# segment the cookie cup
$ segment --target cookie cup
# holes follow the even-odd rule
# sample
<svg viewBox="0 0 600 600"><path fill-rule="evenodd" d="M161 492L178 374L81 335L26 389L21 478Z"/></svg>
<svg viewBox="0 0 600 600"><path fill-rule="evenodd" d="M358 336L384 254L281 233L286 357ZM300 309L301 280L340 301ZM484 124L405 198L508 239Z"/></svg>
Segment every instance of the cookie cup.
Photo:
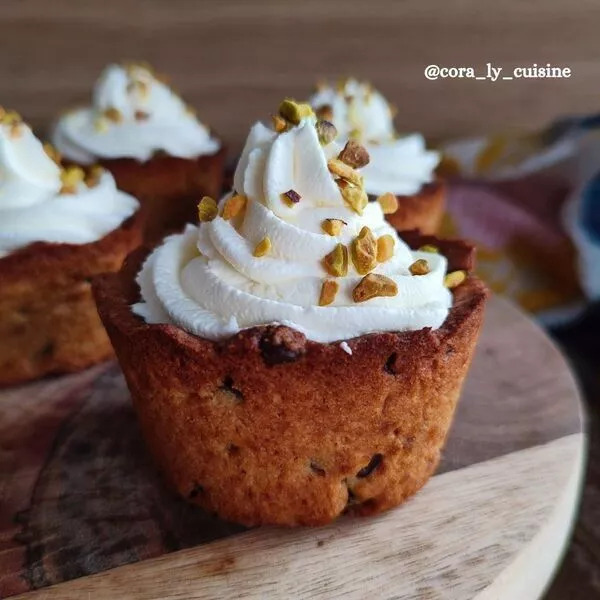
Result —
<svg viewBox="0 0 600 600"><path fill-rule="evenodd" d="M373 514L396 506L420 489L436 469L482 322L486 291L482 283L472 277L457 289L449 317L440 329L364 335L347 341L351 355L338 342L325 344L309 341L298 331L282 326L264 326L243 330L220 344L192 335L173 325L146 323L132 312L130 305L140 299L135 277L148 250L139 250L129 257L120 273L104 275L94 280L94 291L100 313L123 369L148 447L169 483L181 496L223 518L249 525L323 525L345 512Z"/></svg>
<svg viewBox="0 0 600 600"><path fill-rule="evenodd" d="M119 270L125 257L141 243L141 216L136 214L100 240L82 245L36 242L0 258L0 374L0 386L25 382L45 375L77 371L109 358L113 353L111 345L97 312L91 289L91 279L101 273Z"/></svg>

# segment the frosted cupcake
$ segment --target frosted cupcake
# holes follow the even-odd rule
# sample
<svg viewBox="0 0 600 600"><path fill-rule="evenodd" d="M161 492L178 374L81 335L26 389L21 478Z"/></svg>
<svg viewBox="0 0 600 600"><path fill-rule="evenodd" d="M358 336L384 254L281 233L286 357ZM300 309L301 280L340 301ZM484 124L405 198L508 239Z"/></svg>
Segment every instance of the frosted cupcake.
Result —
<svg viewBox="0 0 600 600"><path fill-rule="evenodd" d="M47 374L75 371L107 358L112 354L111 346L98 316L92 296L90 280L94 275L119 269L125 256L141 242L141 231L135 215L139 205L133 197L118 190L111 174L100 168L91 168L86 172L76 167L61 169L18 115L0 110L0 268L0 386L21 382Z"/></svg>
<svg viewBox="0 0 600 600"><path fill-rule="evenodd" d="M341 140L353 139L362 144L369 153L370 163L361 171L365 178L367 194L374 197L389 193L395 194L397 207L387 218L399 230L418 229L425 234L435 233L438 229L443 215L445 200L444 184L434 175L441 156L436 152L427 150L424 139L419 133L399 137L394 128L394 110L382 95L369 84L347 79L335 86L321 85L310 101L318 116L335 124Z"/></svg>
<svg viewBox="0 0 600 600"><path fill-rule="evenodd" d="M259 123L252 127L234 176L234 190L217 203L207 196L199 204L200 226L166 238L154 251L141 250L129 257L121 273L99 277L93 284L98 306L125 374L147 443L167 479L183 497L230 520L249 524L324 524L346 511L369 515L395 506L423 486L436 467L481 324L486 293L480 281L468 275L470 251L464 244L442 243L413 235L409 247L385 219L380 202L368 202L360 173L354 165L369 163L366 150L356 144L337 144L332 123L316 120L309 107L285 100L274 120L274 131Z"/></svg>
<svg viewBox="0 0 600 600"><path fill-rule="evenodd" d="M193 221L198 200L203 195L219 195L222 183L225 154L221 144L197 118L192 110L148 67L136 64L124 65L113 64L104 70L94 87L91 106L66 112L58 121L53 130L53 143L68 163L82 165L100 163L112 172L119 188L137 197L141 201L146 241L153 241L166 232L181 229L185 223Z"/></svg>

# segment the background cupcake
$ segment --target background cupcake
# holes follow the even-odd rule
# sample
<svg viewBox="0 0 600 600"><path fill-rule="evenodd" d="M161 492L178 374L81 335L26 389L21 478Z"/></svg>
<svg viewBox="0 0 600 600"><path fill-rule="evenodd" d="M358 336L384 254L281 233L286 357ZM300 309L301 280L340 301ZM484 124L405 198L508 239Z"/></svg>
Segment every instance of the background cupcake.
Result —
<svg viewBox="0 0 600 600"><path fill-rule="evenodd" d="M359 157L368 160L364 149L354 146L351 154L334 141L330 123L317 122L309 106L284 101L271 129L259 123L252 127L234 177L234 190L219 204L206 196L199 205L200 226L167 238L148 256L144 249L130 257L120 274L101 277L94 282L98 307L125 374L147 443L168 480L181 495L226 519L249 524L324 524L348 509L365 515L393 507L422 487L436 468L482 321L485 290L480 282L467 276L468 261L458 261L443 247L414 250L399 238L377 202L368 202L359 173L349 164Z"/></svg>
<svg viewBox="0 0 600 600"><path fill-rule="evenodd" d="M16 113L6 113L0 109L0 313L0 385L20 382L46 374L78 370L108 357L112 353L109 341L99 319L91 293L90 278L99 273L118 270L125 256L142 241L135 215L139 205L135 199L117 189L113 178L105 169L92 168L85 172L78 167L60 168Z"/></svg>
<svg viewBox="0 0 600 600"><path fill-rule="evenodd" d="M334 86L327 84L320 85L309 101L320 117L331 121L335 125L342 140L355 139L365 146L370 156L370 162L361 172L365 176L367 193L372 197L391 192L398 198L398 209L393 213L387 215L388 220L399 230L419 229L427 235L438 231L444 208L444 185L435 177L435 171L440 159L439 153L426 149L425 140L420 134L398 135L394 127L394 110L382 95L369 84L346 78Z"/></svg>
<svg viewBox="0 0 600 600"><path fill-rule="evenodd" d="M52 135L54 144L67 162L83 165L99 162L113 173L119 188L137 197L142 204L145 238L151 242L167 231L179 229L186 223L195 219L195 208L199 198L204 194L215 195L219 193L222 181L225 153L221 144L197 118L195 114L167 84L147 66L136 64L113 65L104 70L94 87L91 106L66 112L56 123Z"/></svg>

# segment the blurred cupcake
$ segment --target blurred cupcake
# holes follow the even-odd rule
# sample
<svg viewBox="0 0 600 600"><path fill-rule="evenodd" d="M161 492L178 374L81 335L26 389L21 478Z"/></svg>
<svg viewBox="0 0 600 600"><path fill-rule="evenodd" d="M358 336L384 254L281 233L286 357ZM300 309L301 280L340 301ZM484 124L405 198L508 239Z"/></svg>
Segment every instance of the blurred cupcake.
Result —
<svg viewBox="0 0 600 600"><path fill-rule="evenodd" d="M0 108L0 268L0 385L14 384L52 373L75 371L107 358L112 354L110 343L99 319L91 293L90 278L100 273L119 269L124 257L141 242L141 228L136 215L139 205L133 197L118 190L110 173L98 167L84 171L76 166L62 170L16 113L6 113Z"/></svg>
<svg viewBox="0 0 600 600"><path fill-rule="evenodd" d="M248 524L315 525L329 522L345 511L368 515L396 506L423 486L436 468L482 321L486 293L482 283L467 274L472 266L471 249L461 242L446 244L414 234L406 244L386 220L379 202L368 202L361 175L351 164L368 162L364 147L335 144L333 125L315 119L310 106L284 100L271 130L259 122L252 127L234 177L234 190L218 204L207 196L199 204L200 226L166 238L150 253L144 248L130 256L121 272L96 278L93 285L98 305L126 378L148 446L168 480L183 497L227 519Z"/></svg>
<svg viewBox="0 0 600 600"><path fill-rule="evenodd" d="M437 152L427 150L424 138L419 134L400 136L396 133L393 122L394 111L384 97L369 84L347 78L335 86L321 84L309 101L319 117L332 122L336 127L342 140L354 139L364 145L370 156L370 163L361 171L365 178L367 194L375 197L391 192L397 197L397 208L386 216L397 230L418 229L426 234L435 233L438 229L444 212L445 192L443 182L434 176L440 157Z"/></svg>
<svg viewBox="0 0 600 600"><path fill-rule="evenodd" d="M136 64L120 65L112 64L104 70L94 87L91 107L72 110L60 117L53 130L53 143L68 163L85 165L98 162L111 171L120 189L133 195L140 200L144 219L144 234L147 241L155 240L166 232L181 229L185 223L195 220L196 203L204 195L215 195L220 193L223 175L225 152L221 144L196 117L193 111L148 67Z"/></svg>

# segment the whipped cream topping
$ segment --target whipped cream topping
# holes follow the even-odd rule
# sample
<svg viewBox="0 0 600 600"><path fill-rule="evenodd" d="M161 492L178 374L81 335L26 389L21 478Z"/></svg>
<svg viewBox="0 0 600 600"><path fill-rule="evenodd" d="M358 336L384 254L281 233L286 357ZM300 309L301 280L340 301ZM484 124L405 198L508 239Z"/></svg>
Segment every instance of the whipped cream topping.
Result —
<svg viewBox="0 0 600 600"><path fill-rule="evenodd" d="M92 164L99 159L132 158L142 161L149 160L156 151L163 151L171 156L186 158L215 153L220 147L219 143L173 90L156 78L149 68L137 65L124 66L112 64L104 70L94 87L91 107L71 111L62 116L53 128L53 143L64 157L81 164Z"/></svg>
<svg viewBox="0 0 600 600"><path fill-rule="evenodd" d="M393 110L383 95L366 83L349 79L336 86L323 85L308 101L317 111L326 107L331 113L331 118L342 140L354 138L365 146L371 157L370 163L361 171L365 178L366 191L370 194L377 195L389 192L399 195L411 195L417 193L423 185L432 181L434 177L434 171L440 160L439 153L427 150L424 138L419 133L398 137L393 122Z"/></svg>
<svg viewBox="0 0 600 600"><path fill-rule="evenodd" d="M221 340L249 327L278 323L297 329L316 342L329 342L348 339L371 332L413 330L425 327L437 328L444 322L451 304L451 294L444 284L447 262L440 254L411 251L386 222L379 202L370 202L359 215L346 204L326 162L341 150L337 143L321 146L312 118L306 118L298 125L278 134L259 123L252 127L234 177L234 190L247 198L245 212L227 221L221 213L211 221L188 227L183 234L169 236L147 259L138 275L142 301L133 306L133 311L150 323L172 323L193 334L213 340ZM395 242L392 257L376 266L372 273L384 275L397 283L397 295L377 298L358 303L353 300L353 290L363 278L350 262L347 276L334 278L340 286L333 302L326 306L318 306L322 283L330 278L321 260L339 244L350 244L364 226L369 227L375 237L391 235ZM321 226L324 219L339 219L346 222L338 236L325 234ZM420 276L410 275L409 266L420 257L429 262L430 273ZM257 257L254 250L265 237L271 241L270 250L265 256ZM297 203L288 203L282 195L292 189L301 197ZM221 199L221 209L231 194Z"/></svg>
<svg viewBox="0 0 600 600"><path fill-rule="evenodd" d="M117 227L137 210L138 202L132 197L117 190L112 176L104 171L96 185L90 187L82 180L68 193L62 193L61 169L48 155L42 145L27 125L21 122L4 123L0 124L0 257L37 241L77 244L84 244L98 240Z"/></svg>

